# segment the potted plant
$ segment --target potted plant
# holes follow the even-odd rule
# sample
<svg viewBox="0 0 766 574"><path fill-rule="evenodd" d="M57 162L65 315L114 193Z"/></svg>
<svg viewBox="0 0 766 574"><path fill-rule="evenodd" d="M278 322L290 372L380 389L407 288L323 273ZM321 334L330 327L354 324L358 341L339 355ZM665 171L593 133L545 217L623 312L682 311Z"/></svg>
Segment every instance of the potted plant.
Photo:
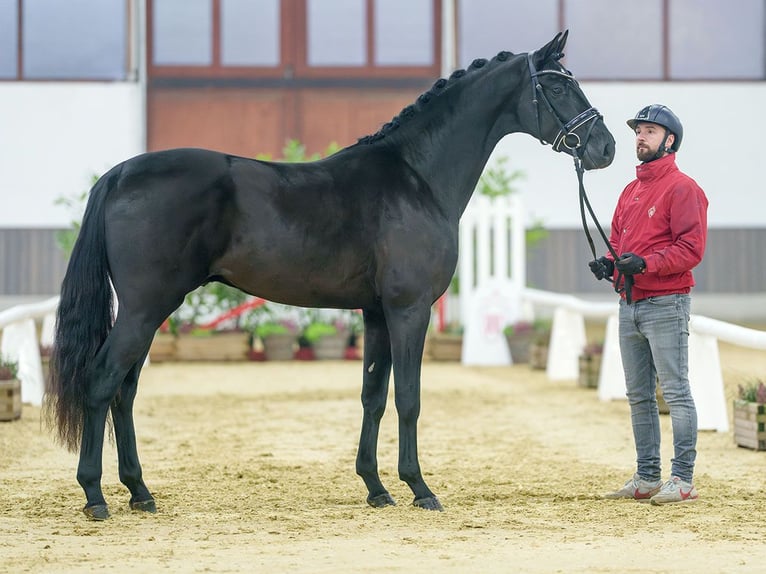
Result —
<svg viewBox="0 0 766 574"><path fill-rule="evenodd" d="M585 345L579 358L579 372L578 385L587 388L597 388L598 382L603 353L603 342L592 342Z"/></svg>
<svg viewBox="0 0 766 574"><path fill-rule="evenodd" d="M302 338L312 349L315 360L334 360L346 358L346 350L349 346L351 335L348 323L345 319L343 311L331 316L323 315L320 309L306 309L306 316L308 320L301 333Z"/></svg>
<svg viewBox="0 0 766 574"><path fill-rule="evenodd" d="M530 347L536 334L534 322L522 320L505 327L503 331L514 364L529 363L530 359Z"/></svg>
<svg viewBox="0 0 766 574"><path fill-rule="evenodd" d="M21 415L21 386L18 377L18 362L0 356L0 421L10 421L19 419Z"/></svg>
<svg viewBox="0 0 766 574"><path fill-rule="evenodd" d="M738 446L759 450L766 450L766 386L762 380L757 379L742 385L738 385L738 398L733 401L734 439Z"/></svg>
<svg viewBox="0 0 766 574"><path fill-rule="evenodd" d="M297 334L298 330L295 323L286 318L280 319L275 317L271 317L266 320L257 323L254 329L254 335L260 343L263 349L263 355L265 360L273 361L278 360L290 360L294 358L297 341Z"/></svg>
<svg viewBox="0 0 766 574"><path fill-rule="evenodd" d="M537 320L533 322L534 332L529 349L529 363L531 368L544 370L547 366L548 350L551 332L551 322L548 320Z"/></svg>

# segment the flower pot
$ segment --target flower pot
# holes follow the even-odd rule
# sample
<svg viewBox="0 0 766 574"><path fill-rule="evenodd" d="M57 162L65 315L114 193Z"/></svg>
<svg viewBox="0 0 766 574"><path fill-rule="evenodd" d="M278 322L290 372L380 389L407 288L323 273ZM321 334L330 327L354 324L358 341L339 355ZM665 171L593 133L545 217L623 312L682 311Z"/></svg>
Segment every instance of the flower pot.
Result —
<svg viewBox="0 0 766 574"><path fill-rule="evenodd" d="M599 375L601 366L602 357L602 353L585 353L579 356L579 371L578 386L586 388L598 388Z"/></svg>
<svg viewBox="0 0 766 574"><path fill-rule="evenodd" d="M506 334L506 339L513 363L515 364L530 363L530 347L533 341L535 335L533 331L530 332Z"/></svg>
<svg viewBox="0 0 766 574"><path fill-rule="evenodd" d="M332 335L324 335L312 343L315 360L340 360L345 358L345 353L348 346L348 335L344 334L336 334Z"/></svg>
<svg viewBox="0 0 766 574"><path fill-rule="evenodd" d="M532 369L543 370L547 368L548 349L548 345L539 343L532 343L529 348L529 364Z"/></svg>
<svg viewBox="0 0 766 574"><path fill-rule="evenodd" d="M766 405L740 400L733 400L734 441L739 446L761 451L766 450Z"/></svg>
<svg viewBox="0 0 766 574"><path fill-rule="evenodd" d="M22 409L21 396L21 385L19 379L9 379L7 380L0 380L0 421L12 421L20 418Z"/></svg>
<svg viewBox="0 0 766 574"><path fill-rule="evenodd" d="M296 338L295 335L288 333L277 333L265 336L262 340L265 359L269 361L278 361L291 360L294 358Z"/></svg>

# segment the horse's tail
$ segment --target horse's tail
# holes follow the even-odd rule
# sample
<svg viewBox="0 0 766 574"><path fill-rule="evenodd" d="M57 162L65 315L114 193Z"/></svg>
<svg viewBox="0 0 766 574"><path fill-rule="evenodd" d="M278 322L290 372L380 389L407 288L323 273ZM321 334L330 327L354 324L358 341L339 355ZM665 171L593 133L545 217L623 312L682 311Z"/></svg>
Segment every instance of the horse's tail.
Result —
<svg viewBox="0 0 766 574"><path fill-rule="evenodd" d="M54 343L50 363L50 371L46 383L45 418L50 428L56 430L60 442L72 452L79 448L83 429L86 403L86 391L89 384L89 373L93 360L111 329L113 318L113 297L105 241L105 204L109 190L116 185L121 169L115 168L100 178L91 190L80 230L62 284L56 322Z"/></svg>

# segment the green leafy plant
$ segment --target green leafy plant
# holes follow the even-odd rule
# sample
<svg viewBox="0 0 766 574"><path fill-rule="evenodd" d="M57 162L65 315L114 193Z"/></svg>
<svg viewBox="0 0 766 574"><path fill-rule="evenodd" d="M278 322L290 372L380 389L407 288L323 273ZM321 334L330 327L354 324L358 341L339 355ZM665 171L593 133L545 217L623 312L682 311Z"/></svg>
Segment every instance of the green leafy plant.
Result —
<svg viewBox="0 0 766 574"><path fill-rule="evenodd" d="M16 361L0 356L0 380L12 380L17 378L18 374L18 364Z"/></svg>
<svg viewBox="0 0 766 574"><path fill-rule="evenodd" d="M763 381L759 379L747 382L748 383L738 385L738 398L743 401L756 403L761 405L766 404L766 386Z"/></svg>
<svg viewBox="0 0 766 574"><path fill-rule="evenodd" d="M503 330L504 335L509 336L527 334L531 334L534 329L532 322L526 321L518 321L510 325L507 325Z"/></svg>
<svg viewBox="0 0 766 574"><path fill-rule="evenodd" d="M89 189L88 190L69 196L61 196L54 200L54 204L63 206L70 212L71 220L68 228L57 231L55 235L55 239L58 246L64 253L67 259L70 257L80 231L81 222L89 194ZM97 182L99 177L96 173L91 176L91 186Z"/></svg>
<svg viewBox="0 0 766 574"><path fill-rule="evenodd" d="M337 143L331 142L323 153L317 152L307 156L305 145L296 139L289 139L286 143L282 150L282 157L277 160L289 163L298 163L310 161L315 161L334 154L341 149ZM273 159L271 154L260 153L256 155L256 159L268 161Z"/></svg>

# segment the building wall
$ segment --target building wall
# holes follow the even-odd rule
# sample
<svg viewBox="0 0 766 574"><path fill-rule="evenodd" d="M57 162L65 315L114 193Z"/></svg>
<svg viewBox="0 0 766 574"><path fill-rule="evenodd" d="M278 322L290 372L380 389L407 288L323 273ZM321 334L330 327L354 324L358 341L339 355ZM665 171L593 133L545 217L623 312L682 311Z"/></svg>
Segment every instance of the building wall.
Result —
<svg viewBox="0 0 766 574"><path fill-rule="evenodd" d="M90 188L93 175L103 173L115 164L144 151L144 111L142 90L137 82L1 82L0 87L0 228L45 228L67 226L72 216L64 207L55 204L56 198L77 195Z"/></svg>

